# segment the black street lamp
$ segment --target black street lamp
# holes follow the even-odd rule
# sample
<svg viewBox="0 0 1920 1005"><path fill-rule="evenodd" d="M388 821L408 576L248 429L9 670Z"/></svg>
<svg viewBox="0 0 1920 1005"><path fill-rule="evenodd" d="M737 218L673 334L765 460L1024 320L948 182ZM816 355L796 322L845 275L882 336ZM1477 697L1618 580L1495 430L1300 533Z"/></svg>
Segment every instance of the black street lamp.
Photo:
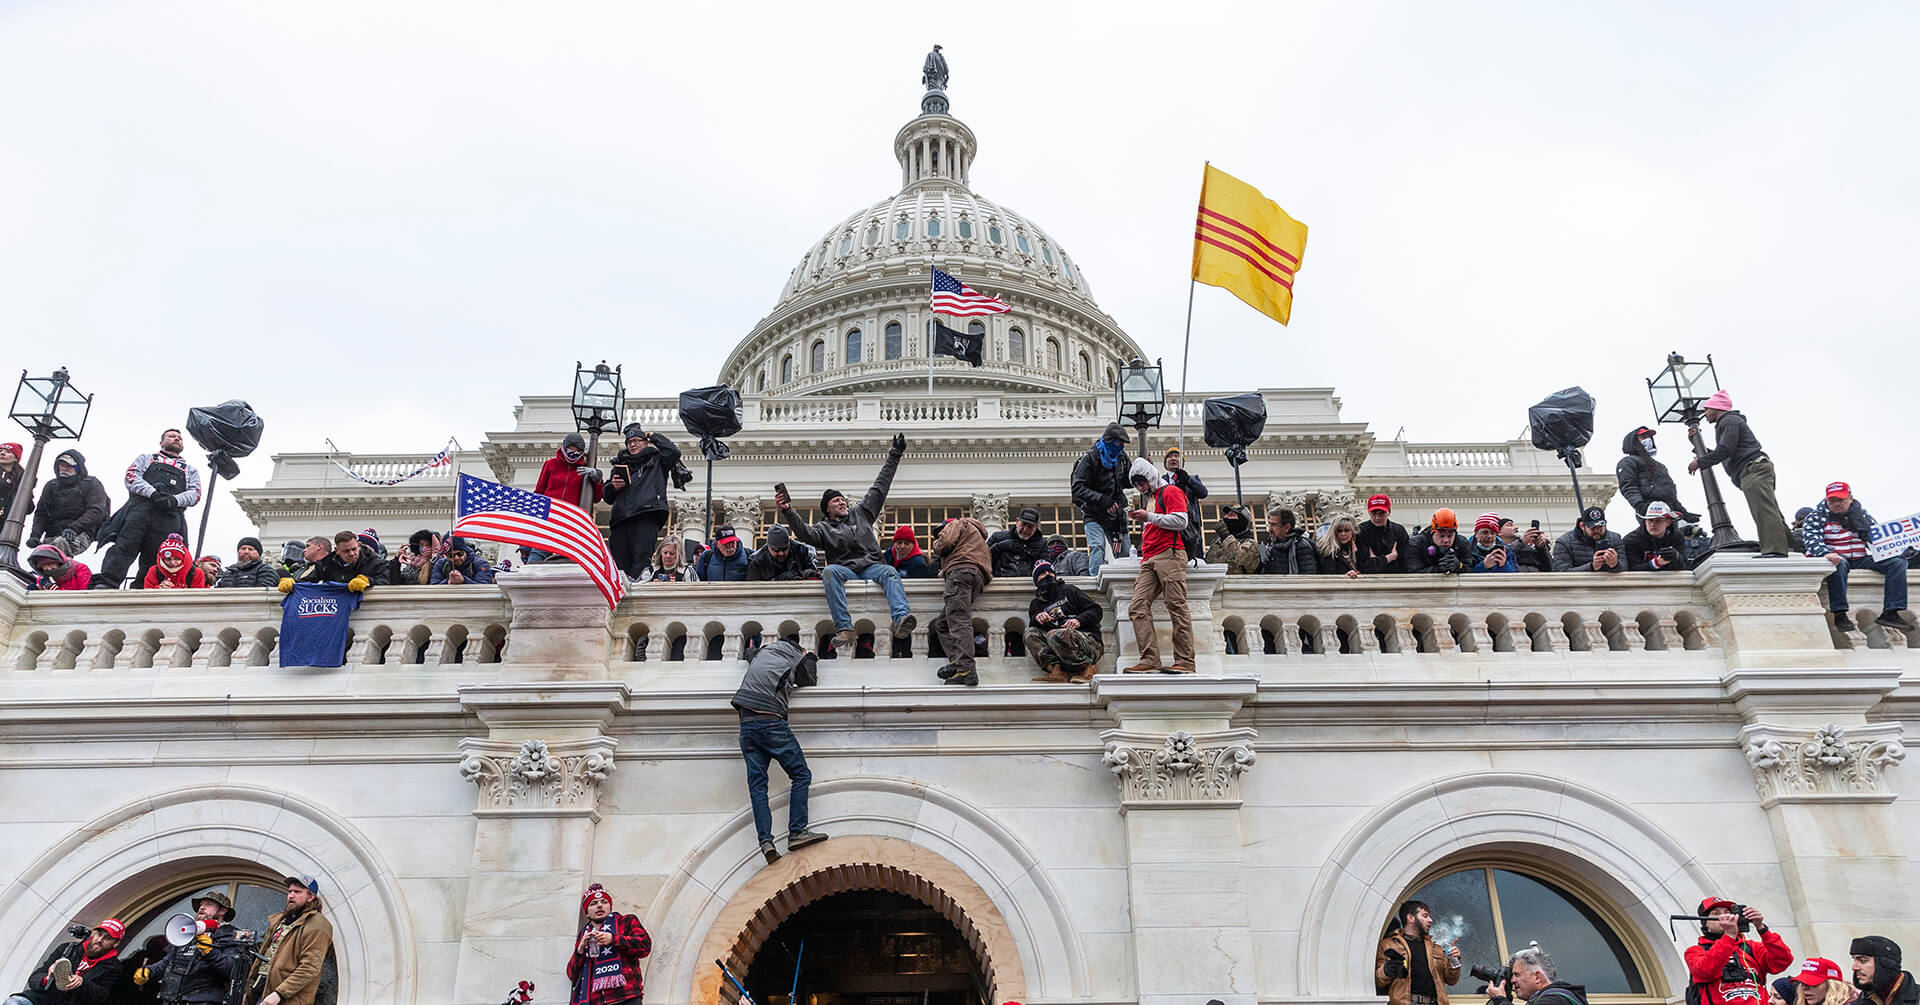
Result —
<svg viewBox="0 0 1920 1005"><path fill-rule="evenodd" d="M32 378L23 370L9 416L31 435L34 442L28 457L23 460L23 476L0 527L0 568L15 568L23 536L26 512L35 486L35 479L45 444L51 439L78 439L81 435L90 409L92 396L82 394L71 385L68 370L60 367L50 377Z"/></svg>
<svg viewBox="0 0 1920 1005"><path fill-rule="evenodd" d="M620 428L624 421L625 399L620 365L610 368L604 360L592 368L586 368L577 361L571 402L577 430L588 436L586 463L589 467L598 467L598 440L602 432ZM591 481L583 481L581 507L591 513L593 508L593 486Z"/></svg>
<svg viewBox="0 0 1920 1005"><path fill-rule="evenodd" d="M1707 452L1698 424L1703 415L1703 403L1720 389L1710 353L1704 362L1691 362L1675 351L1668 356L1665 369L1646 381L1657 424L1684 424L1696 459ZM1757 543L1743 541L1734 529L1711 467L1702 466L1698 472L1707 501L1713 547L1720 551L1757 550Z"/></svg>
<svg viewBox="0 0 1920 1005"><path fill-rule="evenodd" d="M1145 431L1151 426L1158 427L1165 406L1160 360L1149 366L1143 359L1135 357L1121 370L1117 388L1118 417L1121 422L1132 425L1136 429L1139 441L1136 456L1146 457Z"/></svg>

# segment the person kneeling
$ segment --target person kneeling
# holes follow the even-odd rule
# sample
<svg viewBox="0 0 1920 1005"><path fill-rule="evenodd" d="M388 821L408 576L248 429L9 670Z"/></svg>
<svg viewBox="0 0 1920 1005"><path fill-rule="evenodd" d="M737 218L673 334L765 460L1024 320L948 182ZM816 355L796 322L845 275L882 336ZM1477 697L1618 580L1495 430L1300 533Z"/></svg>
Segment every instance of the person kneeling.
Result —
<svg viewBox="0 0 1920 1005"><path fill-rule="evenodd" d="M1044 683L1084 683L1090 681L1105 650L1100 633L1101 607L1077 587L1062 582L1051 564L1045 561L1036 564L1033 574L1036 595L1029 608L1031 624L1024 637L1026 651L1044 673L1031 680Z"/></svg>

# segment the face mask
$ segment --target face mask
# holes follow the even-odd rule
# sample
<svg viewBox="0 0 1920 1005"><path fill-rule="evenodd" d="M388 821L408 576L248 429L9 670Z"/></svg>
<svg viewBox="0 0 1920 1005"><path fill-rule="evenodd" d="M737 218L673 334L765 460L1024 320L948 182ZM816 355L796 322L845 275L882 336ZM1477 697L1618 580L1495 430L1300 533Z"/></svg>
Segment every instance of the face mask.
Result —
<svg viewBox="0 0 1920 1005"><path fill-rule="evenodd" d="M1041 596L1046 598L1050 598L1056 595L1059 591L1059 584L1057 579L1051 577L1041 581L1038 585L1038 591Z"/></svg>
<svg viewBox="0 0 1920 1005"><path fill-rule="evenodd" d="M1656 447L1654 439L1650 438L1643 438L1639 441L1648 456L1652 456L1656 454Z"/></svg>

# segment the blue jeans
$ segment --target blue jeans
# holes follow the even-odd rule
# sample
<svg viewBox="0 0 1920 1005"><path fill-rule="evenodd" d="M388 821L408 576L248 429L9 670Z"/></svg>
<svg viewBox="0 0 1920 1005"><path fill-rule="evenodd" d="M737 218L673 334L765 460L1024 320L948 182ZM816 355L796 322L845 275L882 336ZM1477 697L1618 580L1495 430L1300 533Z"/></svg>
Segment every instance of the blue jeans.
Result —
<svg viewBox="0 0 1920 1005"><path fill-rule="evenodd" d="M803 752L784 719L747 719L741 721L739 736L740 748L746 762L749 794L758 840L763 843L773 840L772 823L768 797L768 765L770 760L778 762L790 779L789 833L800 833L808 828L808 795L811 777Z"/></svg>
<svg viewBox="0 0 1920 1005"><path fill-rule="evenodd" d="M1850 610L1847 595L1847 573L1853 570L1865 569L1884 574L1885 584L1883 606L1885 611L1905 611L1908 605L1907 562L1899 556L1875 562L1870 556L1847 560L1845 565L1836 567L1826 580L1829 596L1830 611L1843 612Z"/></svg>
<svg viewBox="0 0 1920 1005"><path fill-rule="evenodd" d="M895 622L909 615L910 609L901 579L896 569L883 563L876 563L857 573L847 566L834 564L826 567L823 581L827 605L837 631L851 629L851 621L846 602L845 585L850 580L859 579L880 584L888 602L892 618Z"/></svg>
<svg viewBox="0 0 1920 1005"><path fill-rule="evenodd" d="M1129 553L1128 538L1124 535L1110 538L1107 529L1097 522L1089 521L1084 524L1088 544L1089 566L1089 575L1096 575L1101 567L1108 560L1108 549L1112 549L1111 557L1116 559L1128 557Z"/></svg>

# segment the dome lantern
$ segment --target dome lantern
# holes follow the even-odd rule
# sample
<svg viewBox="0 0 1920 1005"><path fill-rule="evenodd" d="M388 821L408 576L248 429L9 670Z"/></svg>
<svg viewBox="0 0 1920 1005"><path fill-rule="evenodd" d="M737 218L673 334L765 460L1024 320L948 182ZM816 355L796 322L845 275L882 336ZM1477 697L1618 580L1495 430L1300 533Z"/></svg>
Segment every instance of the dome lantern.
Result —
<svg viewBox="0 0 1920 1005"><path fill-rule="evenodd" d="M923 65L923 84L927 87L921 103L921 115L907 123L896 136L894 143L895 155L902 168L902 190L944 187L968 189L969 169L977 148L975 137L966 125L948 114L949 103L945 90L950 74L940 46L935 45Z"/></svg>

